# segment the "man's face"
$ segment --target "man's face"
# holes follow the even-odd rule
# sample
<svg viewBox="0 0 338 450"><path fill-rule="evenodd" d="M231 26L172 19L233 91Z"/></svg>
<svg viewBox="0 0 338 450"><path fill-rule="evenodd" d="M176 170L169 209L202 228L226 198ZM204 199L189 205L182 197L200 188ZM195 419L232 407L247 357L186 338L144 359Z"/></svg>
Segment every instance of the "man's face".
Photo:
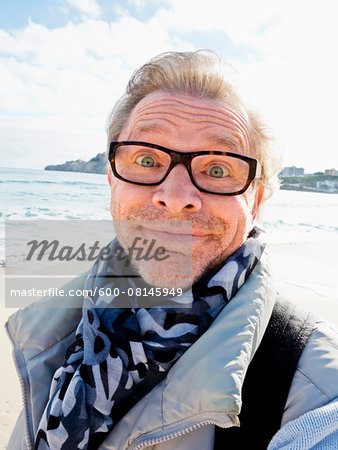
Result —
<svg viewBox="0 0 338 450"><path fill-rule="evenodd" d="M146 226L143 237L148 239L155 238L159 245L163 244L171 253L173 266L167 265L167 273L174 271L180 274L189 263L187 258L192 258L192 281L194 282L225 260L243 244L252 226L263 192L262 186L254 190L251 186L243 195L223 196L200 192L192 183L184 165L180 164L175 166L163 182L156 186L141 186L114 179L112 184L111 212L114 220L125 220L122 230L116 231L122 246L129 247L137 234L134 223L142 224L154 222L155 226ZM256 158L249 146L248 122L245 115L232 110L220 101L206 98L202 99L187 95L158 91L147 96L137 104L119 137L119 141L142 141L163 146L181 152L212 150L228 151ZM163 280L163 274L159 274L158 279L150 281L146 274L149 269L156 272L158 264L154 261L136 263L139 273L151 284L158 286L176 286L186 287L184 282ZM178 221L189 221L190 227L180 229L177 225ZM156 223L164 223L160 230Z"/></svg>

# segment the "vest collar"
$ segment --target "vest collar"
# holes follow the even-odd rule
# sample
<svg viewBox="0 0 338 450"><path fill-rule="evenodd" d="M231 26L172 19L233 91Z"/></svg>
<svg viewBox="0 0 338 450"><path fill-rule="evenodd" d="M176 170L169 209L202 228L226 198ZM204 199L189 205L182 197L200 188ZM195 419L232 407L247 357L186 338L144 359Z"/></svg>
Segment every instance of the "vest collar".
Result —
<svg viewBox="0 0 338 450"><path fill-rule="evenodd" d="M188 349L169 372L166 378L132 408L117 424L101 446L100 450L133 448L150 438L155 442L164 435L174 434L185 425L185 430L203 423L214 423L221 426L229 426L240 423L237 417L241 408L241 389L248 366L261 341L270 318L276 297L276 292L270 272L269 258L265 251L260 261L249 278L236 295L224 308L208 330Z"/></svg>
<svg viewBox="0 0 338 450"><path fill-rule="evenodd" d="M238 423L237 417L241 407L241 389L246 371L262 338L270 318L276 296L276 292L270 270L269 258L266 248L259 263L237 294L224 308L207 331L190 347L171 369L166 378L132 408L119 422L101 445L100 450L125 449L151 436L154 439L183 427L187 429L202 423L212 423L225 426ZM59 340L68 335L75 329L81 315L80 303L69 309L63 309L59 298L46 301L46 309L36 314L36 305L17 312L9 321L14 340L20 347L26 361L40 355L53 346L56 353ZM46 336L41 318L44 314L53 332ZM83 285L84 278L71 282L69 287L79 287ZM51 314L50 307L54 307L55 314Z"/></svg>

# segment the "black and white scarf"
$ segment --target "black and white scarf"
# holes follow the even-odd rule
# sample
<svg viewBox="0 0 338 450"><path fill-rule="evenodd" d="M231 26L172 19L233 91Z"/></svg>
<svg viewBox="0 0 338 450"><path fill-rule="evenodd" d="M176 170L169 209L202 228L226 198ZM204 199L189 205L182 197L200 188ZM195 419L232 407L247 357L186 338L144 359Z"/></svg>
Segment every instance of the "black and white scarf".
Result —
<svg viewBox="0 0 338 450"><path fill-rule="evenodd" d="M104 298L95 295L84 297L82 319L76 331L76 340L67 350L64 364L55 372L51 385L49 399L40 423L36 437L35 450L51 450L96 449L117 422L142 397L164 378L172 366L182 355L208 328L224 306L237 292L247 279L257 263L264 249L264 245L258 237L261 231L254 227L245 243L228 259L221 269L222 277L222 295L217 294L211 289L208 294L208 280L204 280L204 288L201 294L200 287L192 290L193 300L191 307L186 307L118 308L106 307L114 302L114 297ZM115 258L107 261L97 260L86 280L85 288L94 292L93 287L109 285L113 288L116 281L104 275L120 274ZM136 282L132 279L125 281L134 287ZM112 250L117 244L116 239L110 245Z"/></svg>

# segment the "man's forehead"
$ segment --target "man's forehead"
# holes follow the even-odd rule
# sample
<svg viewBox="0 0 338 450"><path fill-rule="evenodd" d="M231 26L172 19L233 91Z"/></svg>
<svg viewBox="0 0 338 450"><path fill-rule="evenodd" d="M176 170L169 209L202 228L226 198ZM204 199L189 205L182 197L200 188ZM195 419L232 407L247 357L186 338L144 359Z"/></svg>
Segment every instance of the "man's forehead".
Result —
<svg viewBox="0 0 338 450"><path fill-rule="evenodd" d="M205 140L209 142L211 146L227 149L236 153L243 153L241 144L239 139L234 136L223 134L218 134L206 128L204 134ZM168 127L162 122L149 120L148 123L140 122L134 127L133 131L136 135L141 136L146 135L150 137L153 136L168 136Z"/></svg>
<svg viewBox="0 0 338 450"><path fill-rule="evenodd" d="M238 106L230 105L225 101L208 97L201 97L179 92L156 91L149 94L139 101L139 103L135 106L131 115L141 113L145 113L151 109L158 109L163 106L176 107L177 109L188 110L193 114L200 114L201 110L205 110L205 113L214 114L225 114L229 113L235 116L244 124L248 124L248 117L246 112L239 104Z"/></svg>
<svg viewBox="0 0 338 450"><path fill-rule="evenodd" d="M232 107L228 106L225 102L209 98L201 98L181 93L164 92L160 91L148 95L137 104L130 116L125 128L128 136L123 133L129 140L132 134L134 140L135 135L159 136L169 134L175 129L180 133L190 126L194 127L195 131L211 144L229 148L233 151L242 153L244 148L249 148L249 131L248 120L245 112L238 112Z"/></svg>

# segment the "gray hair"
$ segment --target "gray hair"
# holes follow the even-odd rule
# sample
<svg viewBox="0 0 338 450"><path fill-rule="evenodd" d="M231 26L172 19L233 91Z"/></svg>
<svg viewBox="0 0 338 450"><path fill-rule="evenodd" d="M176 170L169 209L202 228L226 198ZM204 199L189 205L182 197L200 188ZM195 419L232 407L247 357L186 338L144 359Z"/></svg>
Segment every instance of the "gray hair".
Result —
<svg viewBox="0 0 338 450"><path fill-rule="evenodd" d="M273 140L267 128L257 114L245 107L242 101L229 81L229 65L212 50L199 50L192 52L167 52L154 57L135 72L132 76L122 97L118 100L109 117L107 123L108 146L111 141L117 141L133 110L138 103L148 95L156 91L179 92L201 98L210 98L222 101L236 111L245 112L248 118L250 144L254 150L261 165L262 169L260 181L265 187L265 199L269 197L279 186L277 174L281 171L281 155L272 144Z"/></svg>

